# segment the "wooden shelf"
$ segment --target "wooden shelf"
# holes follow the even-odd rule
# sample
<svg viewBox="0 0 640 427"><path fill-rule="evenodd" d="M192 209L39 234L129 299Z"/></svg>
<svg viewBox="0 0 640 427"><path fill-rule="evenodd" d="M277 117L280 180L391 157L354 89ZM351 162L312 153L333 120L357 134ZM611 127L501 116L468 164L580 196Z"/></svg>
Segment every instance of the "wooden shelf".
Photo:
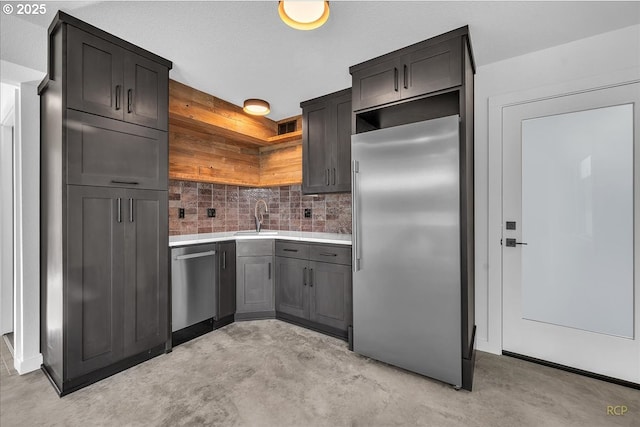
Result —
<svg viewBox="0 0 640 427"><path fill-rule="evenodd" d="M298 184L302 183L302 130L276 136L278 123L264 117L252 116L244 113L240 107L170 79L169 90L169 177L173 179L256 187ZM285 120L297 120L301 124L300 116Z"/></svg>

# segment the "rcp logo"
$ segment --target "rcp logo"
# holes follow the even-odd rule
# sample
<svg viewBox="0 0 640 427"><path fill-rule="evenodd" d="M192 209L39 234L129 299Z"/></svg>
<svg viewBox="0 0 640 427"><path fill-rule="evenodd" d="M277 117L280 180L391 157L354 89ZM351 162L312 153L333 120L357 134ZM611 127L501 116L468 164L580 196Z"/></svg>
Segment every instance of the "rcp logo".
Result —
<svg viewBox="0 0 640 427"><path fill-rule="evenodd" d="M620 416L621 416L625 415L628 411L628 407L625 405L618 405L614 406L612 405L608 405L607 408L607 415Z"/></svg>

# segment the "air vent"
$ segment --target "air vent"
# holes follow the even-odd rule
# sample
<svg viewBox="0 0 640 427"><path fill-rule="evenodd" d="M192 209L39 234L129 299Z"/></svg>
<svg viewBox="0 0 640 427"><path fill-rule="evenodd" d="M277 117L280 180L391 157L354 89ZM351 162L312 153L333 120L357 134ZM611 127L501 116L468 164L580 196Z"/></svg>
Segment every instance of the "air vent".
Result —
<svg viewBox="0 0 640 427"><path fill-rule="evenodd" d="M283 122L278 124L278 135L287 134L285 133L295 132L297 129L297 120L290 120L292 121Z"/></svg>

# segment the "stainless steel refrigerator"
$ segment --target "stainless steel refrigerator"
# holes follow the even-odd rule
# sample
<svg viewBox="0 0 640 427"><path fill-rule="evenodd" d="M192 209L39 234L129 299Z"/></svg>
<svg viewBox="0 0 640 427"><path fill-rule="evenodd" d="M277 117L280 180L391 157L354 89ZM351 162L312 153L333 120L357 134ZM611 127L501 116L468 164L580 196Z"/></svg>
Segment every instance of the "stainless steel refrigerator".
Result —
<svg viewBox="0 0 640 427"><path fill-rule="evenodd" d="M457 386L462 386L461 287L460 160L459 115L445 117L352 135L353 258L353 347L355 352Z"/></svg>

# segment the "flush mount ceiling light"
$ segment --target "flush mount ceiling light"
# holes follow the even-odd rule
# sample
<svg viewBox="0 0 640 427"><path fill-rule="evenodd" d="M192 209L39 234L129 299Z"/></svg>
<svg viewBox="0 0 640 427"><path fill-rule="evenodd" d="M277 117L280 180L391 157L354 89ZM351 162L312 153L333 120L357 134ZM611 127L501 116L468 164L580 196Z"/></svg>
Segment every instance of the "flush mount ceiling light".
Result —
<svg viewBox="0 0 640 427"><path fill-rule="evenodd" d="M311 30L322 26L328 19L330 10L328 1L280 1L278 8L279 15L284 22L291 27L300 30Z"/></svg>
<svg viewBox="0 0 640 427"><path fill-rule="evenodd" d="M246 113L254 115L262 115L260 116L267 115L270 111L270 107L269 103L263 100L259 99L246 99L243 105L243 109Z"/></svg>

